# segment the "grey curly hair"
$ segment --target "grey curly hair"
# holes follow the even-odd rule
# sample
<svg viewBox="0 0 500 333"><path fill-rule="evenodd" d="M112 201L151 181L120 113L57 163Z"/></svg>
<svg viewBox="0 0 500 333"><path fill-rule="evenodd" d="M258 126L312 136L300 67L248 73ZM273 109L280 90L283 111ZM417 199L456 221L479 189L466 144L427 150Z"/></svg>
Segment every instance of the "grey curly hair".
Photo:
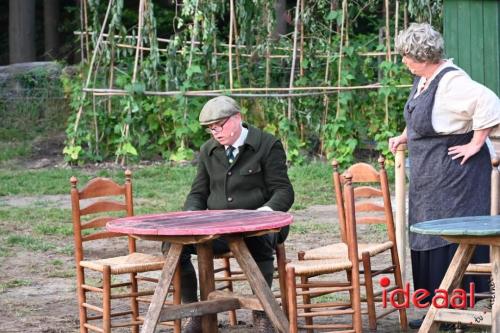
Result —
<svg viewBox="0 0 500 333"><path fill-rule="evenodd" d="M444 41L440 33L433 28L429 23L413 23L405 30L401 31L395 39L395 48L398 53L403 56L405 55L419 62L424 62L437 63L442 59L444 52Z"/></svg>

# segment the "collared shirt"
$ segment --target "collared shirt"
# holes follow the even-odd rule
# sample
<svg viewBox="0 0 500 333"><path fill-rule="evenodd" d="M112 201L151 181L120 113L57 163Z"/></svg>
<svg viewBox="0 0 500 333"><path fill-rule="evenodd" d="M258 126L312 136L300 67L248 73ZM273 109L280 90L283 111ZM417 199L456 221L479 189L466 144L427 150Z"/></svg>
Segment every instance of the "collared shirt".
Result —
<svg viewBox="0 0 500 333"><path fill-rule="evenodd" d="M454 65L452 59L448 59L440 66L429 80L433 80L436 75L442 70L447 67L453 67L459 69L445 74L440 81L436 92L432 115L432 124L436 132L443 135L450 134L463 134L474 130L478 130L495 127L490 135L496 135L500 134L499 123L500 125L500 101L494 92L470 78L468 74L458 67ZM421 93L427 78L421 77L418 86L418 93Z"/></svg>
<svg viewBox="0 0 500 333"><path fill-rule="evenodd" d="M241 130L240 136L238 138L232 145L235 149L233 151L233 156L235 157L238 155L239 151L239 147L243 145L248 135L248 129L242 126L242 124L240 124ZM225 149L228 150L226 149L230 146L229 145L225 145Z"/></svg>

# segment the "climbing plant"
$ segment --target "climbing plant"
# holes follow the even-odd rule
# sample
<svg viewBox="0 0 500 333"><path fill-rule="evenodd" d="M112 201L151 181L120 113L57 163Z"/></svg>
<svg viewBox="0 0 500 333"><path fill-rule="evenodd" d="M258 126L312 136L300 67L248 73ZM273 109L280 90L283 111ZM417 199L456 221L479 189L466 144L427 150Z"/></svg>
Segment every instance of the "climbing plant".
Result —
<svg viewBox="0 0 500 333"><path fill-rule="evenodd" d="M158 158L175 161L190 160L208 136L198 124L198 112L213 93L197 94L197 91L261 88L298 87L306 90L284 94L244 93L242 98L234 91L247 121L282 138L291 162L302 163L311 157L336 158L341 162L351 162L357 150L367 148L387 152L386 139L402 129L402 110L411 80L409 73L395 58L385 56L386 49L381 28L385 26L381 11L385 2L372 0L360 5L356 2L321 0L306 3L300 11L297 30L294 23L295 6L282 13L288 23L287 31L277 38L275 30L277 20L274 0L207 1L185 0L176 4L171 13L157 12L151 1L145 1L145 6L139 10L140 24L129 26L123 20L123 0L111 0L111 5L98 0L88 0L91 49L101 48L93 60L89 59L81 65L81 77L65 77L63 81L74 111L67 130L68 140L64 151L68 161L101 161L112 158L118 161ZM172 17L173 33L167 40L157 38L157 24L165 16ZM365 86L378 82L382 86L372 89L340 89ZM328 87L342 87L333 94ZM320 88L309 94L307 87ZM398 20L399 28L403 23L402 14ZM397 23L392 19L391 32ZM106 37L102 37L97 33L102 30ZM293 67L294 75L289 79Z"/></svg>

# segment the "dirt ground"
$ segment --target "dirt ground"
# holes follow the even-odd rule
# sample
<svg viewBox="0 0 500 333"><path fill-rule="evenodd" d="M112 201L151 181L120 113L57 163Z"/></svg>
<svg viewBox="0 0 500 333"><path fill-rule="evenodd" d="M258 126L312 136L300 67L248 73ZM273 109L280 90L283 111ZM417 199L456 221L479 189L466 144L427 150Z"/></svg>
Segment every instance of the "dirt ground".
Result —
<svg viewBox="0 0 500 333"><path fill-rule="evenodd" d="M15 280L30 281L0 291L0 332L78 332L78 314L75 291L74 260L71 254L62 254L56 251L35 252L17 246L8 256L0 256L0 284L5 284ZM291 259L296 258L297 251L319 246L338 241L337 233L336 206L313 206L308 209L294 212L296 231L291 233L286 243L287 256ZM47 207L69 207L69 196L57 196L17 197L0 197L0 206L27 207L41 203ZM220 332L252 332L252 326L250 312L245 310L238 310L239 325L230 328L226 314L219 314ZM399 332L397 314L394 313L379 321L379 332ZM115 255L118 243L112 245L107 241L93 246L89 254L98 254L102 257L109 253ZM384 234L369 228L361 228L359 237L374 240ZM154 242L142 242L140 250L152 253L159 253L159 244ZM20 225L1 225L4 230L21 233ZM60 240L58 246L64 247L72 245L72 236ZM413 318L421 315L410 309L408 317ZM375 260L375 266L386 261L388 257ZM249 292L247 285L241 285L237 288ZM117 307L128 307L126 303L117 305ZM411 276L409 270L406 276ZM346 316L345 321L351 320Z"/></svg>

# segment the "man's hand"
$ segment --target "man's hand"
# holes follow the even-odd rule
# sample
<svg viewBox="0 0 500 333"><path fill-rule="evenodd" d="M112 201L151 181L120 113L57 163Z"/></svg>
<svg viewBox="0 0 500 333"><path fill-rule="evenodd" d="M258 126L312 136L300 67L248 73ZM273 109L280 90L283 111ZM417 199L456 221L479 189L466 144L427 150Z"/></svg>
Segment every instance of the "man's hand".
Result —
<svg viewBox="0 0 500 333"><path fill-rule="evenodd" d="M395 154L398 146L401 144L407 143L407 141L406 130L399 136L390 138L388 142L389 148L393 154Z"/></svg>
<svg viewBox="0 0 500 333"><path fill-rule="evenodd" d="M483 144L479 145L478 145L472 142L468 143L469 144L463 145L455 146L448 148L448 155L453 155L452 158L454 160L458 158L463 157L463 158L460 164L464 165L467 160L474 155L479 152Z"/></svg>

